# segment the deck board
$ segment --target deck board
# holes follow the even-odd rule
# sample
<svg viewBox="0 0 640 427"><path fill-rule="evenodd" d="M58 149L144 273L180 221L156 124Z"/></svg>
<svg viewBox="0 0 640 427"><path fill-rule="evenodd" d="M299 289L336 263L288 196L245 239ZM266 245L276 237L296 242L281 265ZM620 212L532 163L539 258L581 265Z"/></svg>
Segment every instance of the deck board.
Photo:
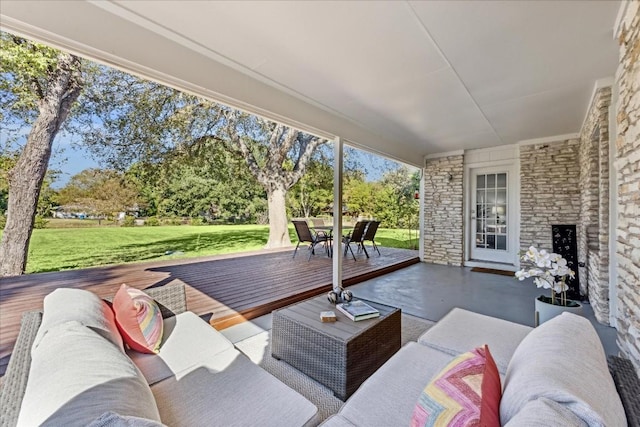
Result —
<svg viewBox="0 0 640 427"><path fill-rule="evenodd" d="M101 297L113 296L122 282L140 289L159 286L176 281L184 283L186 287L188 309L208 320L215 327L219 329L268 313L275 309L330 290L332 281L332 262L321 249L307 262L308 252L302 247L294 260L291 250L269 250L208 257L117 265L59 272L43 273L0 279L0 358L4 361L11 352L18 333L22 311L41 310L44 296L60 286L92 290ZM350 256L343 259L343 283L348 286L403 267L418 262L418 251L387 248L381 248L381 255L373 254L368 260L363 254L357 255L357 262Z"/></svg>

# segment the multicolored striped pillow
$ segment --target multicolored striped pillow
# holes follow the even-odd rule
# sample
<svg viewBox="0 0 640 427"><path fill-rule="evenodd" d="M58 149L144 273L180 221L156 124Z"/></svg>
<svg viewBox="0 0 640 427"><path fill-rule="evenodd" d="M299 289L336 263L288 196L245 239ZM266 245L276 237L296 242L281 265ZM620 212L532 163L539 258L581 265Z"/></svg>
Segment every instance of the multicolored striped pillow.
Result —
<svg viewBox="0 0 640 427"><path fill-rule="evenodd" d="M500 377L495 363L489 351L488 346L483 347L460 355L447 365L424 389L416 405L411 422L411 427L436 426L479 426L486 427L500 426L499 408L501 396L501 390Z"/></svg>
<svg viewBox="0 0 640 427"><path fill-rule="evenodd" d="M161 344L163 332L163 318L159 307L151 297L142 291L122 284L115 296L113 300L113 307L116 323L125 343L133 350L144 353L157 353Z"/></svg>

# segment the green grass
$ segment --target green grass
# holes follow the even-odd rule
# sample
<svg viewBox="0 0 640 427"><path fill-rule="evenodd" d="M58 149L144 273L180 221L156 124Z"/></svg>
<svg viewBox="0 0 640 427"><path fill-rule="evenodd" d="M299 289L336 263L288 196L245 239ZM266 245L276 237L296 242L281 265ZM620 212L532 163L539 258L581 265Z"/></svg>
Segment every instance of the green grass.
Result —
<svg viewBox="0 0 640 427"><path fill-rule="evenodd" d="M35 229L30 243L27 273L75 269L101 265L192 257L240 252L260 249L264 247L268 239L269 230L267 225L227 225L193 226L183 225L178 226L144 227L118 227L108 226L85 228ZM417 248L415 233L407 230L379 229L376 238L376 243L382 246L402 248ZM289 230L292 242L298 241L292 226Z"/></svg>

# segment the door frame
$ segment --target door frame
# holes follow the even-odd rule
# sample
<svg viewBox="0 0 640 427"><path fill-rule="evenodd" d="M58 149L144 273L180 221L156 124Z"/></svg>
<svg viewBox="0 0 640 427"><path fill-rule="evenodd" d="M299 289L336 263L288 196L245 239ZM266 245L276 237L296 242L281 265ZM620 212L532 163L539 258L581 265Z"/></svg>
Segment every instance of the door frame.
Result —
<svg viewBox="0 0 640 427"><path fill-rule="evenodd" d="M464 171L464 203L465 207L464 212L464 265L474 267L496 268L513 271L517 271L520 267L519 256L520 228L520 167L519 160L516 155L516 158L484 162L478 162L465 164ZM508 200L508 204L511 208L508 226L509 232L508 246L517 249L510 254L505 263L499 263L487 261L475 260L471 260L471 249L473 242L471 219L471 210L475 208L471 206L473 185L471 181L473 172L478 169L498 169L507 170L509 175Z"/></svg>

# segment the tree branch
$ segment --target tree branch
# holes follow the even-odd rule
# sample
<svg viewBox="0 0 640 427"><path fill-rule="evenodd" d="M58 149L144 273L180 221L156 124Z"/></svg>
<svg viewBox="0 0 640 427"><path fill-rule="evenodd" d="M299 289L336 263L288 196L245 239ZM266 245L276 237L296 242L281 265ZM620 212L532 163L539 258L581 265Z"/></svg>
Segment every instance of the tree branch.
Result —
<svg viewBox="0 0 640 427"><path fill-rule="evenodd" d="M251 173L262 185L266 185L267 181L265 174L260 168L253 154L244 140L237 134L237 127L239 119L239 112L234 110L235 111L228 111L225 115L227 122L225 127L225 131L229 140L226 144L229 149L237 154L239 154L243 157L247 164Z"/></svg>
<svg viewBox="0 0 640 427"><path fill-rule="evenodd" d="M312 137L303 147L294 167L294 169L286 174L287 184L287 188L289 188L293 185L305 174L307 166L312 155L317 147L327 142L327 140L316 137Z"/></svg>

